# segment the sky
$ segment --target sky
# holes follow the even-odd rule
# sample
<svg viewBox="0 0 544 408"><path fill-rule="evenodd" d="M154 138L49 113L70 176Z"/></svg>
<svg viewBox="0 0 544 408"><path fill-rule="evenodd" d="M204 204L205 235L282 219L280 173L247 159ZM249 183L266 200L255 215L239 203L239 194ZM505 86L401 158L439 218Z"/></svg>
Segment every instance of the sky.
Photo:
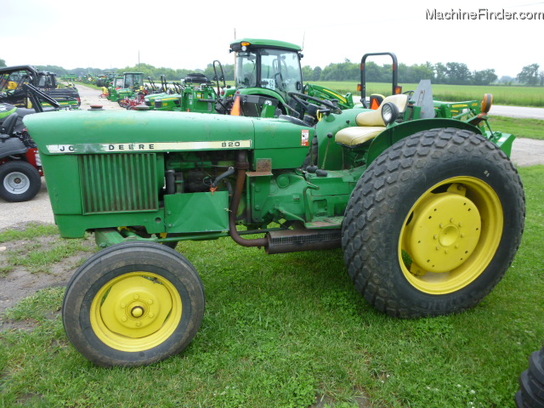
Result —
<svg viewBox="0 0 544 408"><path fill-rule="evenodd" d="M429 0L325 0L321 2L302 0L275 0L271 1L225 0L190 1L186 0L95 0L88 2L73 0L58 0L51 2L40 0L2 0L0 7L0 58L8 65L57 65L68 69L92 67L106 69L135 66L138 62L175 69L203 69L215 59L227 64L233 64L233 56L228 52L230 41L246 37L283 40L303 46L303 65L326 67L329 63L359 62L364 53L389 51L397 55L399 63L411 64L457 62L466 64L471 71L493 69L498 76L516 76L524 66L536 63L544 70L544 48L541 44L544 35L544 1L524 0L458 0L448 3ZM380 65L390 61L374 59Z"/></svg>

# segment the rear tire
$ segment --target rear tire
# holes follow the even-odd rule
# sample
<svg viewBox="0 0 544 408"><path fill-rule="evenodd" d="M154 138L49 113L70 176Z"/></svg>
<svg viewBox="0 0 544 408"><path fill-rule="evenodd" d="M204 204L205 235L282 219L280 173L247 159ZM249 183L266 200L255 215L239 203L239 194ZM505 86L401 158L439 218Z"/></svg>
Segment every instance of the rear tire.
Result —
<svg viewBox="0 0 544 408"><path fill-rule="evenodd" d="M523 372L520 377L520 389L516 395L517 408L523 408L527 407L534 408L544 408L544 348L539 351L536 351L532 353L529 359L529 369Z"/></svg>
<svg viewBox="0 0 544 408"><path fill-rule="evenodd" d="M481 136L466 130L445 128L422 131L400 141L381 154L369 167L356 186L349 203L344 221L342 242L347 267L356 287L374 307L390 315L408 318L441 315L463 311L476 305L494 288L510 265L519 246L524 225L525 205L523 189L518 174L508 158L498 147Z"/></svg>
<svg viewBox="0 0 544 408"><path fill-rule="evenodd" d="M37 169L28 162L21 160L17 160L8 162L0 166L0 197L9 202L20 202L27 201L35 197L41 187L41 176Z"/></svg>
<svg viewBox="0 0 544 408"><path fill-rule="evenodd" d="M147 242L136 242L114 245L94 255L77 271L69 282L62 309L64 327L71 342L87 359L100 366L134 366L147 365L164 359L180 352L188 346L196 334L202 322L205 304L203 285L195 269L185 257L163 245Z"/></svg>

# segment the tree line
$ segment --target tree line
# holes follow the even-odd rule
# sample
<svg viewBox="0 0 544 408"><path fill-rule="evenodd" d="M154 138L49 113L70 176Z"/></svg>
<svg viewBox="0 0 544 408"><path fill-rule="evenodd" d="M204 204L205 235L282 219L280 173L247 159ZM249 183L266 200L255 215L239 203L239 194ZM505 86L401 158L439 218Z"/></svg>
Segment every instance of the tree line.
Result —
<svg viewBox="0 0 544 408"><path fill-rule="evenodd" d="M402 83L417 83L422 79L430 79L433 83L442 84L467 85L487 85L498 82L510 85L515 82L522 85L535 86L544 86L544 71L539 70L539 65L535 63L523 68L516 78L506 77L499 79L494 69L488 69L472 72L466 64L457 62L439 63L434 64L427 62L423 64L408 65L400 63L398 69L398 80ZM343 63L328 64L325 68L304 66L303 71L305 80L310 81L360 81L360 64L347 60ZM392 74L392 65L387 65L380 66L373 62L367 62L365 66L367 82L390 82Z"/></svg>
<svg viewBox="0 0 544 408"><path fill-rule="evenodd" d="M499 79L494 69L488 69L472 72L466 64L456 62L438 63L434 64L427 62L423 64L408 65L400 63L398 70L398 80L402 83L416 83L423 79L430 79L433 83L442 84L467 85L487 85L499 82L509 85L515 83L530 86L544 86L544 73L536 63L525 66L515 78L508 77ZM186 69L158 68L148 64L141 63L135 66L118 69L79 68L69 69L53 65L35 66L39 69L54 72L59 76L72 75L82 78L103 75L110 71L125 72L143 72L145 77L159 81L162 75L167 81L178 81L186 77L189 73L196 72L204 73L208 78L214 78L214 71L211 63L206 68L193 70ZM343 63L332 63L323 68L306 66L302 67L304 80L309 82L322 81L360 81L360 64L352 62L346 59ZM368 82L391 82L391 65L379 65L373 62L366 62L366 78ZM228 81L234 81L234 64L223 65L224 79ZM6 67L5 61L0 58L0 67Z"/></svg>

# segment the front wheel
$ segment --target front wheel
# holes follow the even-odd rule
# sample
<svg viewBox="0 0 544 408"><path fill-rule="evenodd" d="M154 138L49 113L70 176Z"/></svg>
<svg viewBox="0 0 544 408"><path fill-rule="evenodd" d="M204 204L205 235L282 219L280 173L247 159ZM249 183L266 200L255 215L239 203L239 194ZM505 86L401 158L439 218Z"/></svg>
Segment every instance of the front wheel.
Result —
<svg viewBox="0 0 544 408"><path fill-rule="evenodd" d="M0 197L9 202L18 202L27 201L35 197L41 187L41 177L37 169L28 162L20 160L10 161L0 166Z"/></svg>
<svg viewBox="0 0 544 408"><path fill-rule="evenodd" d="M481 136L466 130L444 128L420 132L400 141L381 154L369 167L357 185L348 206L343 226L343 245L348 271L358 289L373 306L393 316L408 317L432 316L458 312L473 307L483 299L500 280L510 265L520 244L524 224L525 206L522 184L516 171L510 161L499 148Z"/></svg>
<svg viewBox="0 0 544 408"><path fill-rule="evenodd" d="M203 286L197 272L187 259L180 254L162 245L146 242L116 244L92 256L74 275L69 283L62 308L63 322L68 337L74 346L91 361L100 366L134 366L147 365L164 359L185 349L195 336L202 322L205 303Z"/></svg>

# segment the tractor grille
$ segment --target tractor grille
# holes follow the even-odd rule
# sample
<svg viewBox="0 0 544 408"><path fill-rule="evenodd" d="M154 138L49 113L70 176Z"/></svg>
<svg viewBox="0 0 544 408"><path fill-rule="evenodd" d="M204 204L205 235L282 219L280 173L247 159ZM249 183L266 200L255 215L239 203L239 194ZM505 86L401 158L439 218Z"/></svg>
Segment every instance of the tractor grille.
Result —
<svg viewBox="0 0 544 408"><path fill-rule="evenodd" d="M156 155L152 153L140 154L93 154L80 156L80 169L83 200L84 214L115 212L152 211L158 209L158 194L156 160Z"/></svg>

